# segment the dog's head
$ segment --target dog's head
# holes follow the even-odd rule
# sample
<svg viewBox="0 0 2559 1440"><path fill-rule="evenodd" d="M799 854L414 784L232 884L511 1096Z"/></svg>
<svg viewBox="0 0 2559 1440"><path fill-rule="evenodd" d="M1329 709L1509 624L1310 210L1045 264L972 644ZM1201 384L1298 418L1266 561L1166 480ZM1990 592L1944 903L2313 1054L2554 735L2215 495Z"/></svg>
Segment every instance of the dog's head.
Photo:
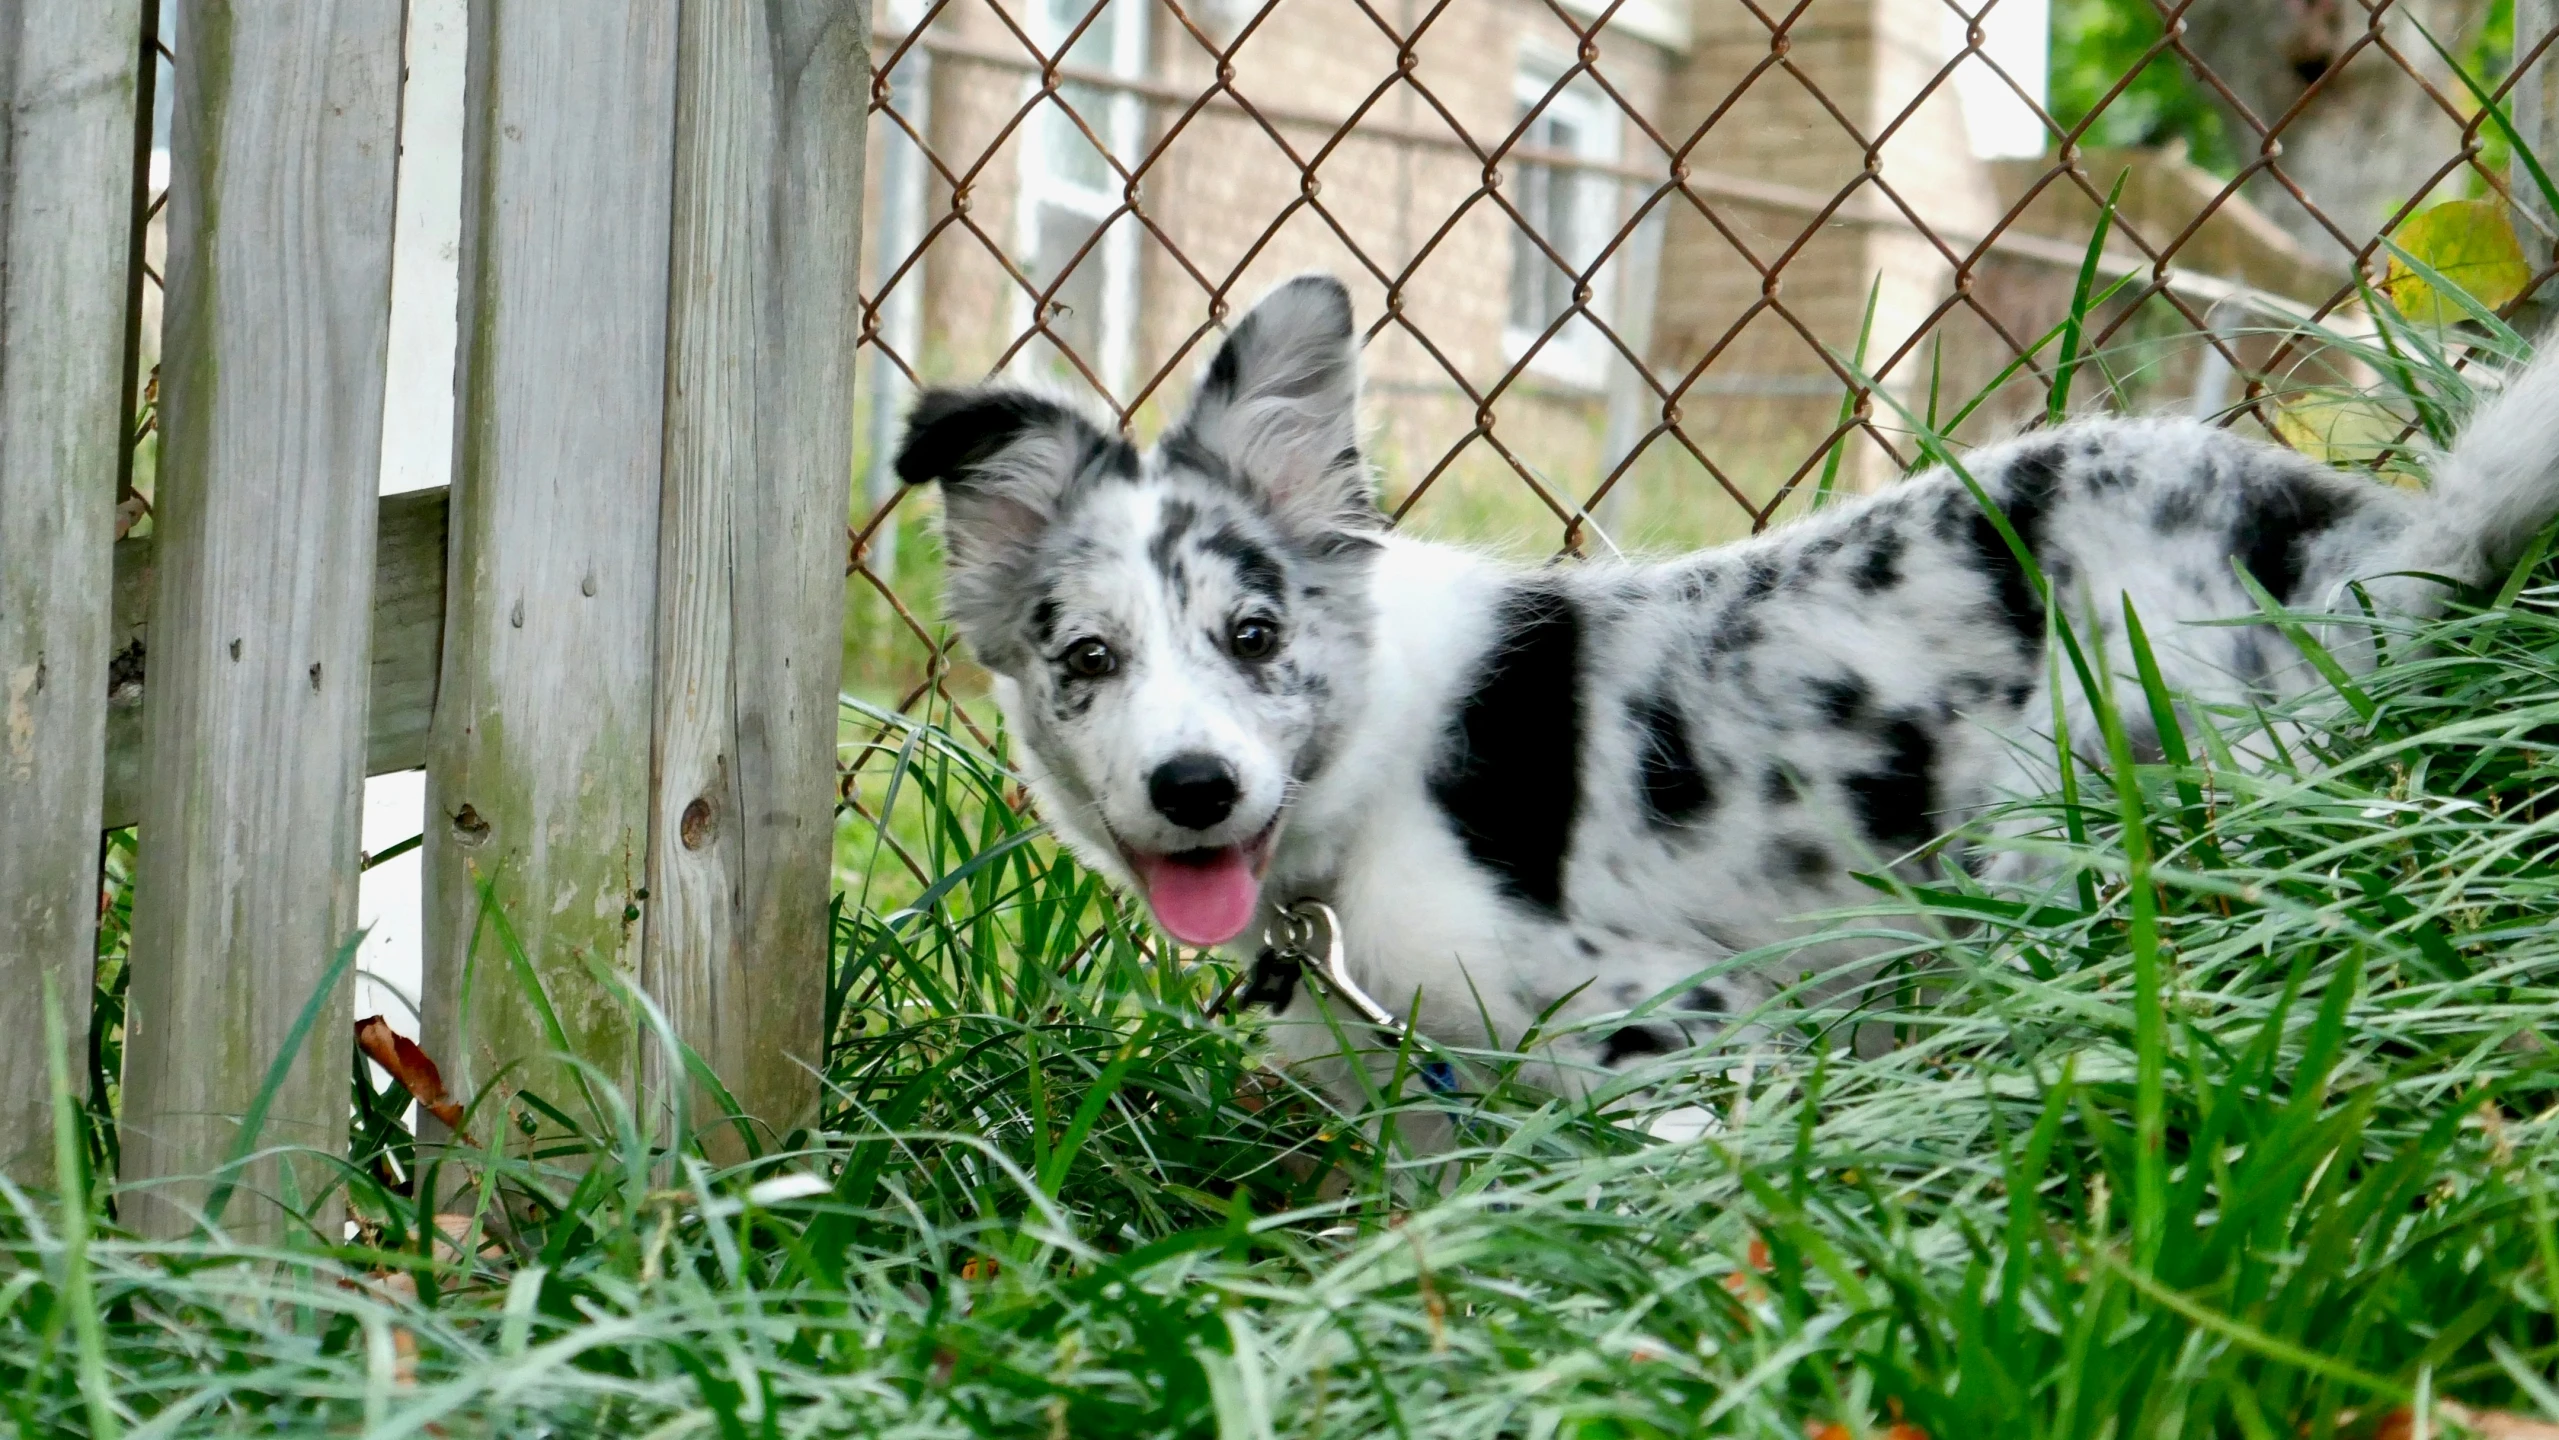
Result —
<svg viewBox="0 0 2559 1440"><path fill-rule="evenodd" d="M1137 886L1167 930L1189 944L1221 944L1247 928L1291 796L1328 758L1364 645L1365 562L1383 525L1356 438L1357 354L1347 291L1329 277L1305 276L1282 285L1242 318L1203 372L1188 413L1143 455L1066 403L1009 385L929 391L917 402L897 465L902 480L944 485L948 613L992 672L1048 817L1089 861Z"/></svg>

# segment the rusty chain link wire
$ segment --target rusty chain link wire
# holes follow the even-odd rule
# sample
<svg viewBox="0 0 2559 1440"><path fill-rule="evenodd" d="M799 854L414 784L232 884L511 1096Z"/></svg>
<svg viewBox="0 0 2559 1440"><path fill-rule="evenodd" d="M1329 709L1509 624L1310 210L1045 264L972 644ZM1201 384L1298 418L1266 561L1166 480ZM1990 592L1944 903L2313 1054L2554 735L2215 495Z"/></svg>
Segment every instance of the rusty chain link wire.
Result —
<svg viewBox="0 0 2559 1440"><path fill-rule="evenodd" d="M1174 414L1224 322L1285 274L1323 268L1350 282L1365 329L1372 452L1397 523L1544 555L1707 544L1764 529L1826 489L1871 487L1917 459L1910 416L1934 423L1989 390L1950 430L1972 443L2040 417L2054 347L2110 190L2125 182L2094 277L2109 289L2082 340L2122 405L2212 414L2298 443L2287 387L2325 366L2318 326L2352 326L2391 258L2384 238L2444 198L2483 197L2511 213L2535 273L2508 309L2532 306L2552 277L2552 216L2506 159L2491 107L2548 117L2559 6L2523 0L2496 74L2462 78L2447 55L2475 38L2486 0L2263 0L2264 10L2327 26L2323 50L2281 107L2207 59L2212 0L2144 0L2155 36L2067 110L1991 39L2029 0L878 0L859 374L866 479L847 542L853 621L848 689L888 710L924 708L986 740L963 653L939 620L931 547L887 467L913 387L1006 371L1072 389L1141 438ZM155 376L158 218L167 194L138 154L132 444L119 477L120 532L146 515ZM2108 148L2098 137L2161 68L2218 102L2228 154L2209 171L2169 151ZM2374 204L2308 172L2347 107L2424 160ZM1984 93L2018 117L2031 155L1977 157L1964 129ZM843 793L861 805L858 754Z"/></svg>
<svg viewBox="0 0 2559 1440"><path fill-rule="evenodd" d="M2120 404L2208 413L2292 440L2286 385L2324 365L2317 327L2350 326L2390 260L2383 238L2442 198L2504 203L2537 270L2518 307L2551 278L2549 217L2512 183L2493 119L2450 60L2489 7L2469 0L2263 0L2325 38L2278 110L2261 82L2215 71L2209 0L2149 0L2157 36L2089 101L2064 108L1992 38L2029 0L877 0L860 363L866 481L847 545L854 622L848 688L888 710L926 709L985 738L963 656L938 620L931 546L887 464L915 386L1007 372L1071 389L1141 438L1174 414L1223 323L1283 275L1324 268L1350 281L1365 331L1372 452L1397 523L1552 554L1700 544L1758 531L1828 490L1876 485L1916 459L1912 416L1972 443L2041 417L2054 350L2111 189L2125 186L2094 275L2107 290L2082 339ZM2218 104L2229 153L2213 171L2169 150L2108 148L2104 126L2158 67L2172 67ZM2379 202L2335 184L2340 96L2426 162ZM2479 83L2501 108L2552 67L2547 0L2519 0L2536 20ZM2027 141L1984 159L1966 139L1977 109L2005 109ZM843 793L860 805L858 758Z"/></svg>

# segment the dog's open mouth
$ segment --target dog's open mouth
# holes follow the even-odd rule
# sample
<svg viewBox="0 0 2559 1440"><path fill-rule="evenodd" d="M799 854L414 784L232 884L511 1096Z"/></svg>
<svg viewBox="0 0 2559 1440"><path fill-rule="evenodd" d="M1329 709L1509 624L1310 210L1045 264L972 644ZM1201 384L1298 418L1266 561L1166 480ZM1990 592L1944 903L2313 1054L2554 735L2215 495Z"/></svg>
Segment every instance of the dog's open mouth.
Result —
<svg viewBox="0 0 2559 1440"><path fill-rule="evenodd" d="M1177 940L1192 946L1214 946L1231 940L1247 928L1254 915L1278 822L1241 844L1155 855L1122 845L1123 853L1160 924Z"/></svg>

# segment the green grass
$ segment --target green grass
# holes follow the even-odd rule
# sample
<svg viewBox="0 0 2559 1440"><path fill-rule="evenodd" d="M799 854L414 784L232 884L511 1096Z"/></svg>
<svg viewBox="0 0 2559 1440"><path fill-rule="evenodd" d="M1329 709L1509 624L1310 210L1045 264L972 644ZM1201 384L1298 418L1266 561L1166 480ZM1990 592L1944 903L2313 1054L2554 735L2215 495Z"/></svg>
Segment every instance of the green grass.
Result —
<svg viewBox="0 0 2559 1440"><path fill-rule="evenodd" d="M1733 1038L1654 1060L1582 1102L1524 1089L1502 1054L1463 1055L1460 1094L1399 1083L1349 1117L1265 1066L1253 1021L1213 1013L1233 973L1175 952L1023 815L1002 757L934 704L919 719L848 701L845 732L858 775L842 829L822 1122L743 1164L725 1164L598 1082L542 1100L562 1137L509 1159L435 1160L358 1066L356 1138L332 1195L358 1236L144 1243L116 1227L104 1084L89 1114L63 1096L51 1186L0 1185L0 1423L22 1435L1237 1436L1801 1437L1815 1421L1877 1435L1898 1417L1933 1437L2366 1435L2380 1413L2439 1397L2559 1417L2559 1069L2545 1027L2559 992L2559 568L2538 569L2387 645L2380 668L2283 715L2198 712L2160 689L2153 666L2093 677L2109 723L2072 748L2059 793L2019 807L2047 869L2032 889L1989 889L1950 865L1924 884L1876 876L1874 904L1831 928L1904 927L1872 982L1847 996L1784 995ZM2454 361L2520 350L2488 316L2453 338L2396 325L2357 345L2386 388L2363 402L2420 429L2447 430L2469 395ZM1398 1110L1454 1112L1457 1152L1419 1158L1375 1141ZM1644 1120L1696 1104L1720 1122L1702 1139L1656 1144ZM2166 759L2134 764L2115 705L2151 716ZM115 1067L111 1004L90 1049L101 1082ZM2084 390L2113 373L2064 344Z"/></svg>
<svg viewBox="0 0 2559 1440"><path fill-rule="evenodd" d="M1011 783L992 756L925 725L900 732L891 829L934 887L844 909L828 1010L836 1025L825 1126L742 1168L604 1124L559 1154L457 1179L485 1201L489 1253L465 1263L361 1155L344 1196L370 1225L367 1246L140 1245L62 1196L8 1189L0 1245L0 1410L24 1433L400 1433L863 1434L1799 1435L1807 1418L1876 1427L1897 1412L1935 1436L2303 1434L2423 1393L2530 1410L2553 1399L2559 1081L2543 1030L2559 992L2559 578L2546 573L2506 608L2458 614L2360 684L2374 715L2286 765L2239 771L2224 750L2255 717L2192 728L2186 764L2079 771L2085 844L2042 839L2062 866L2037 894L1991 894L1957 875L1887 896L1848 926L1924 911L1943 925L1855 1003L1772 1012L1781 1040L1666 1057L1595 1107L1518 1092L1487 1062L1453 1167L1378 1152L1316 1101L1258 1068L1250 1026L1201 1018L1224 969L1165 965L1122 906L1003 803ZM1724 1131L1685 1145L1649 1145L1629 1123L1648 1107L1704 1100ZM1851 1022L1894 1031L1898 1046L1862 1056L1844 1042ZM822 1192L757 1202L755 1182L803 1174Z"/></svg>

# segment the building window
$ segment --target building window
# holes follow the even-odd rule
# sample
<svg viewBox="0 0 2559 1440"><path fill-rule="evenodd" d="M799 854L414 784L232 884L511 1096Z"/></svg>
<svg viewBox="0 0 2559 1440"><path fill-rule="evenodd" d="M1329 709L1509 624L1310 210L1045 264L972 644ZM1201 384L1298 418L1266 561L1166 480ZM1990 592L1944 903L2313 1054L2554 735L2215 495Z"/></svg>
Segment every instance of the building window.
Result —
<svg viewBox="0 0 2559 1440"><path fill-rule="evenodd" d="M1583 82L1548 96L1563 68L1525 64L1515 76L1516 117L1527 124L1519 144L1525 154L1554 160L1524 159L1509 166L1513 201L1526 225L1513 225L1506 345L1512 359L1527 353L1559 318L1571 311L1580 277L1606 248L1621 222L1617 180L1609 171L1618 157L1620 124L1605 98ZM1596 388L1604 383L1613 346L1586 318L1576 314L1537 350L1528 365L1532 372L1576 386ZM1606 316L1614 264L1593 275L1589 310Z"/></svg>
<svg viewBox="0 0 2559 1440"><path fill-rule="evenodd" d="M1095 139L1125 166L1137 153L1143 116L1139 98L1122 87L1068 80L1033 118L1025 145L1017 240L1023 271L1051 300L1048 329L1060 346L1078 356L1105 388L1116 391L1125 379L1136 307L1137 226L1125 217L1109 223L1124 202L1124 184ZM1044 47L1057 47L1072 37L1062 68L1133 79L1144 73L1145 7L1134 0L1033 0L1032 33ZM1062 378L1080 377L1080 371L1043 339L1024 348L1024 363ZM1017 307L1019 324L1031 324L1031 301L1026 295Z"/></svg>

